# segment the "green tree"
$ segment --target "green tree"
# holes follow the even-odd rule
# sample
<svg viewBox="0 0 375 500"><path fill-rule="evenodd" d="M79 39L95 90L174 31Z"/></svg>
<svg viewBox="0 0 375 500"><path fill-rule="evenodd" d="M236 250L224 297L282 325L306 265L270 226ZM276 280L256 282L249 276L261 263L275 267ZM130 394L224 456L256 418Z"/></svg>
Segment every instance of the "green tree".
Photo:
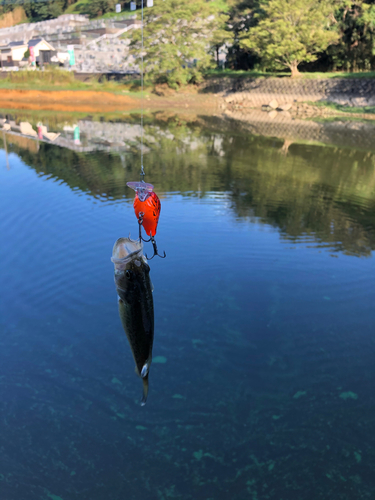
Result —
<svg viewBox="0 0 375 500"><path fill-rule="evenodd" d="M22 6L23 8L24 2L25 4L24 0L0 0L0 15L4 13L9 12L15 10L17 7Z"/></svg>
<svg viewBox="0 0 375 500"><path fill-rule="evenodd" d="M75 3L79 0L0 0L0 15L5 12L12 11L21 5L23 7L30 21L38 21L50 19L57 17L63 13L70 5Z"/></svg>
<svg viewBox="0 0 375 500"><path fill-rule="evenodd" d="M326 0L270 0L262 4L262 10L254 16L258 21L257 26L250 28L241 38L241 46L252 50L261 57L264 62L275 68L289 67L293 77L299 76L298 65L302 62L309 62L315 60L320 52L326 50L329 45L337 42L339 36L333 27L334 21L333 13L334 9L333 4Z"/></svg>
<svg viewBox="0 0 375 500"><path fill-rule="evenodd" d="M115 0L92 0L85 4L81 11L82 14L89 14L90 18L94 18L115 10L115 4L118 2Z"/></svg>
<svg viewBox="0 0 375 500"><path fill-rule="evenodd" d="M227 64L229 68L238 70L242 69L246 70L253 69L255 64L260 63L260 58L255 54L254 50L248 48L241 45L241 38L250 28L255 27L257 23L254 17L255 13L259 12L259 0L228 0L229 11L228 28L232 33L232 43L229 48L227 58Z"/></svg>
<svg viewBox="0 0 375 500"><path fill-rule="evenodd" d="M188 2L184 0L165 0L156 2L153 8L145 9L144 14L144 69L146 76L156 82L166 82L172 87L200 81L203 71L213 65L212 49L223 42L228 35L223 28L227 16L223 14L215 3L204 0L196 0ZM132 35L130 50L135 57L137 64L141 65L141 30L136 30Z"/></svg>
<svg viewBox="0 0 375 500"><path fill-rule="evenodd" d="M42 21L52 19L57 17L63 13L63 1L49 0L43 0L45 1L31 2L25 2L24 7L27 17L33 21Z"/></svg>
<svg viewBox="0 0 375 500"><path fill-rule="evenodd" d="M216 28L212 34L212 38L210 38L210 45L211 51L216 61L218 68L219 66L219 56L220 48L224 46L230 47L233 43L233 29L229 26L228 21L230 17L229 14L230 4L229 6L228 0L212 0L212 5L216 12L217 16L218 23Z"/></svg>
<svg viewBox="0 0 375 500"><path fill-rule="evenodd" d="M375 64L375 6L371 0L366 1L362 0L338 0L335 13L335 18L337 25L337 30L340 35L339 44L330 47L327 51L328 63L334 70L339 69L343 69L348 71L369 70L373 68Z"/></svg>

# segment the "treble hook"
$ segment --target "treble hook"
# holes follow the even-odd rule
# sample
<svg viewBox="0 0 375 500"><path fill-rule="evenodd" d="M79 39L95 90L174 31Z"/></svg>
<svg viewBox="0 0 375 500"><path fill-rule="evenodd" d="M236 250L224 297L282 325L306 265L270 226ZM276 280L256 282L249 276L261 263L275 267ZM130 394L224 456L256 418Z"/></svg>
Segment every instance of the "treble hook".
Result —
<svg viewBox="0 0 375 500"><path fill-rule="evenodd" d="M145 256L147 260L152 260L156 254L158 256L161 258L166 258L166 254L165 251L163 252L164 254L162 257L158 252L156 242L154 238L151 234L151 231L150 234L150 239L152 243L154 251L154 253L152 257L150 258L149 259L146 253Z"/></svg>
<svg viewBox="0 0 375 500"><path fill-rule="evenodd" d="M139 217L138 221L139 227L139 238L140 242L141 240L145 242L150 242L151 240L151 238L147 240L142 237L141 229L143 222L143 220L144 212L139 212Z"/></svg>

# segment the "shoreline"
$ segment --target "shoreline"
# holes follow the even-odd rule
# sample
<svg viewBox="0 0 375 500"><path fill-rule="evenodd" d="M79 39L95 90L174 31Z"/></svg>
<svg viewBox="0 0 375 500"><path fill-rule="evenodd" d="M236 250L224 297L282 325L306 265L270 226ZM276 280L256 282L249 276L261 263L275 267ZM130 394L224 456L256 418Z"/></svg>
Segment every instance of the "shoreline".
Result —
<svg viewBox="0 0 375 500"><path fill-rule="evenodd" d="M365 106L358 106L355 112L349 112L350 106L342 110L336 110L324 105L324 103L335 103L332 97L325 101L323 99L306 102L311 95L297 95L281 93L261 94L255 89L251 92L233 88L216 93L212 89L188 87L178 92L168 89L156 89L156 93L145 90L143 100L138 92L123 90L121 94L108 91L96 90L49 90L0 88L0 109L37 112L39 111L89 113L114 113L121 114L129 112L139 112L143 106L145 114L160 111L191 115L225 115L227 111L246 114L254 110L263 110L270 120L283 115L293 119L332 119L375 120L375 113L365 112ZM372 96L367 97L362 94L362 101L364 105ZM273 101L277 104L273 107L268 105ZM289 103L287 109L284 103Z"/></svg>

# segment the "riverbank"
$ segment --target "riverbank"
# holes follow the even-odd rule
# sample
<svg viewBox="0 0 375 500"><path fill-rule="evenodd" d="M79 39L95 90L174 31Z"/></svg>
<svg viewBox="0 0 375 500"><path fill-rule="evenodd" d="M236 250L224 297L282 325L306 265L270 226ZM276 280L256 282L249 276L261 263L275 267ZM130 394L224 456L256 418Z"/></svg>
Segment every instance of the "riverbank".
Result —
<svg viewBox="0 0 375 500"><path fill-rule="evenodd" d="M20 88L18 83L12 88L0 86L0 108L5 109L56 111L95 113L120 113L139 110L143 107L145 111L164 110L194 114L222 114L227 110L232 112L253 109L261 109L268 112L270 120L280 112L289 113L291 117L305 119L317 118L330 119L336 116L375 120L375 78L341 78L293 80L289 78L261 77L246 78L242 76L237 78L231 77L209 78L200 86L188 86L177 92L164 85L146 88L142 96L137 87L116 82L108 82L102 86L91 88L88 84L78 83L84 87L79 89L41 88Z"/></svg>
<svg viewBox="0 0 375 500"><path fill-rule="evenodd" d="M215 93L222 99L221 108L228 106L239 106L252 108L269 105L278 108L270 103L275 100L278 106L290 106L294 103L309 102L326 102L348 107L360 107L375 106L375 78L331 78L309 79L273 78L210 78L202 88L202 92Z"/></svg>

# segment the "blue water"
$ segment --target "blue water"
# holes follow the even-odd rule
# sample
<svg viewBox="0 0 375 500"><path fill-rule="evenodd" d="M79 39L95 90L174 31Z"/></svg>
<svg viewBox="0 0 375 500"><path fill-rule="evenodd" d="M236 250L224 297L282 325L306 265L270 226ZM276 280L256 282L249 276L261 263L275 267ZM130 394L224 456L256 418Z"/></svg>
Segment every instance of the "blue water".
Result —
<svg viewBox="0 0 375 500"><path fill-rule="evenodd" d="M155 145L145 157L146 181L154 183L163 204L157 237L158 249L167 253L166 260L155 258L150 262L154 293L155 317L154 361L150 373L150 393L146 407L140 407L142 383L134 374L134 362L118 316L111 252L116 238L138 233L132 206L132 193L124 186L127 180L137 180L139 160L137 153L126 154L127 170L116 153L81 153L58 165L65 152L56 146L42 145L37 153L8 142L8 170L5 151L0 150L0 271L2 278L0 310L0 498L6 500L118 500L123 499L250 500L375 499L374 292L374 193L370 180L375 179L374 153L299 144L291 147L286 157L276 151L283 143L223 131L223 152L214 156L208 141L182 151ZM204 139L219 133L203 129L199 133ZM116 175L107 173L112 165Z"/></svg>

